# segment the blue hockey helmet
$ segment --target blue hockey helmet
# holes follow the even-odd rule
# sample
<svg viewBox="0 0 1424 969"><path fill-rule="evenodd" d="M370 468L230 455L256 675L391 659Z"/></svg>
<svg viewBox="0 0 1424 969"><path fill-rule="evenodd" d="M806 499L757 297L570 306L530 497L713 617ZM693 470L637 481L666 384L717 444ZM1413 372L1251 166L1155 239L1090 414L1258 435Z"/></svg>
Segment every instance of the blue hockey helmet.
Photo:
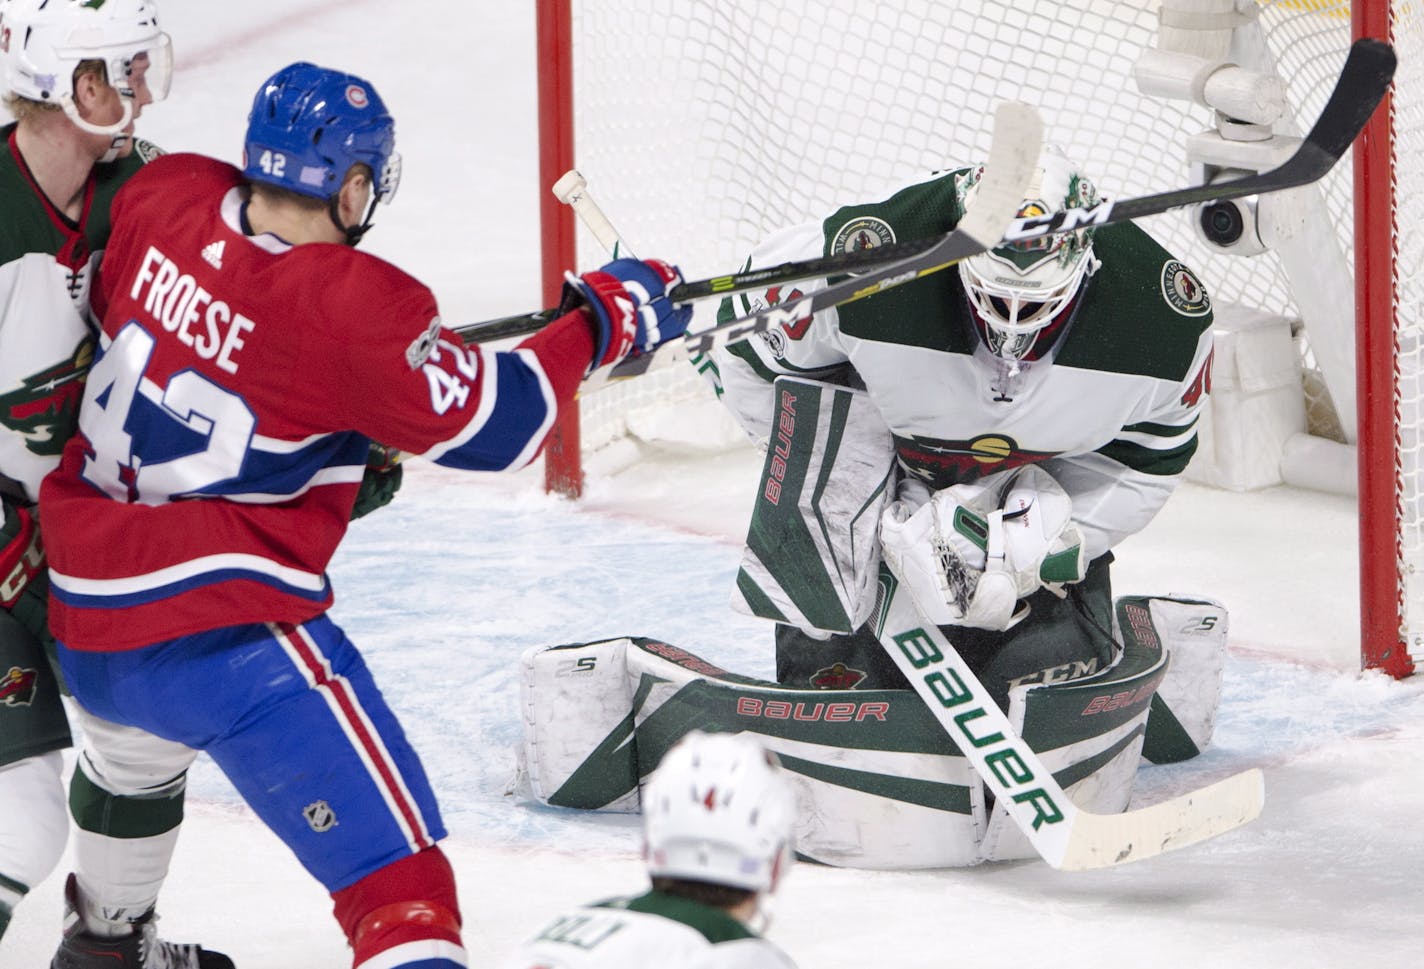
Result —
<svg viewBox="0 0 1424 969"><path fill-rule="evenodd" d="M331 200L338 194L349 170L358 163L369 165L374 177L374 202L390 202L399 184L400 158L395 149L394 121L373 86L360 77L300 61L283 68L264 82L254 98L244 144L244 175L250 180L273 185L316 199Z"/></svg>

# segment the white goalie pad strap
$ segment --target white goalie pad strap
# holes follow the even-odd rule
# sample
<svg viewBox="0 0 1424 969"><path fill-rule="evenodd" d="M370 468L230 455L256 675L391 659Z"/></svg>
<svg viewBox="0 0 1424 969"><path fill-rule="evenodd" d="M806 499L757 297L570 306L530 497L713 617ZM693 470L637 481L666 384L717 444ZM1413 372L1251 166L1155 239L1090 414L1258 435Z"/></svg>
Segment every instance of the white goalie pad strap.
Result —
<svg viewBox="0 0 1424 969"><path fill-rule="evenodd" d="M1155 763L1168 763L1188 759L1207 749L1212 737L1221 696L1229 614L1222 603L1205 597L1175 596L1143 598L1153 627L1169 655L1169 667L1149 724L1144 756Z"/></svg>
<svg viewBox="0 0 1424 969"><path fill-rule="evenodd" d="M848 633L860 627L874 610L880 557L878 535L881 511L889 501L894 472L893 439L866 392L799 378L781 377L775 383L776 415L731 605L738 611L808 629Z"/></svg>
<svg viewBox="0 0 1424 969"><path fill-rule="evenodd" d="M527 649L520 657L520 703L524 732L517 753L519 767L513 790L547 804L629 813L639 810L635 782L636 754L632 747L631 718L632 705L625 662L628 638L591 643ZM616 774L620 767L628 782L610 790L587 782L587 774Z"/></svg>

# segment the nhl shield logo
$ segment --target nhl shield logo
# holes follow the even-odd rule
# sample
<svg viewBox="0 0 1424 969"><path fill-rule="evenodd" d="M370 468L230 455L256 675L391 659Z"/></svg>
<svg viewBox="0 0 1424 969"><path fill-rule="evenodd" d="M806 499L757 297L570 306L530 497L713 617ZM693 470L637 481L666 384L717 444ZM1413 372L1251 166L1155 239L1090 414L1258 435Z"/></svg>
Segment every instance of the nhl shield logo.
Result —
<svg viewBox="0 0 1424 969"><path fill-rule="evenodd" d="M303 815L311 829L318 833L323 833L335 827L338 823L334 812L325 800L317 800L303 809Z"/></svg>

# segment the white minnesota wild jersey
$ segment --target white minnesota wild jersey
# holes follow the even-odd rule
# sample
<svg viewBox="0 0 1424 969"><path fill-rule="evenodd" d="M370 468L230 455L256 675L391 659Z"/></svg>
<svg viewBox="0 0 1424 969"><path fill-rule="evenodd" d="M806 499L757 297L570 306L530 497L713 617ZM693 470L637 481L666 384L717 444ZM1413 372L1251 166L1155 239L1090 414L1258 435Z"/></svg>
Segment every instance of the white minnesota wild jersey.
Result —
<svg viewBox="0 0 1424 969"><path fill-rule="evenodd" d="M770 382L784 374L863 386L891 432L901 468L937 490L1031 462L1049 472L1073 498L1074 514L1094 558L1149 522L1175 487L1197 445L1196 424L1203 397L1209 388L1212 311L1206 292L1193 272L1133 224L1096 229L1093 252L1101 261L1046 356L1013 367L983 346L958 273L951 268L841 306L719 351L716 358L727 404L747 431L770 442L779 413ZM824 220L781 231L759 246L746 265L759 267L948 232L961 215L952 173L909 186L884 201L842 208ZM721 317L742 316L825 285L815 281L737 295L723 302Z"/></svg>
<svg viewBox="0 0 1424 969"><path fill-rule="evenodd" d="M714 969L795 969L794 964L783 951L722 910L666 894L651 892L637 897L617 899L577 908L557 917L503 963L504 969Z"/></svg>

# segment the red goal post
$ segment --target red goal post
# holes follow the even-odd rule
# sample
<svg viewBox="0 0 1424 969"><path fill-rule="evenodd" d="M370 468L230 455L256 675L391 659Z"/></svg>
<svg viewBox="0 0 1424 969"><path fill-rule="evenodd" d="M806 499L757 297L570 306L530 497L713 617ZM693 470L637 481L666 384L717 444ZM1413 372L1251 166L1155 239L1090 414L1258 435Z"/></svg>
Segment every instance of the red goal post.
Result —
<svg viewBox="0 0 1424 969"><path fill-rule="evenodd" d="M734 269L764 234L932 170L979 159L987 149L986 119L998 99L1024 100L1041 109L1049 136L1087 167L1108 193L1131 197L1191 183L1214 172L1210 145L1201 147L1217 116L1205 105L1142 93L1133 71L1144 52L1163 44L1171 24L1239 23L1227 60L1282 79L1287 111L1273 126L1275 136L1299 135L1316 118L1353 36L1387 38L1401 54L1394 95L1356 146L1353 159L1293 201L1311 240L1250 256L1209 246L1184 212L1155 217L1143 224L1207 278L1216 303L1279 322L1298 356L1295 399L1315 442L1307 461L1273 461L1253 483L1212 480L1209 457L1198 454L1205 483L1240 489L1318 471L1322 453L1343 462L1333 478L1359 482L1361 665L1405 677L1424 653L1424 407L1424 224L1395 215L1424 209L1424 8L1410 0L1074 0L886 0L538 0L541 213L545 305L555 302L565 268L597 266L607 256L546 188L575 166L634 251L676 260L692 279ZM585 461L613 441L640 435L650 413L701 404L713 393L689 366L679 372L637 378L583 398L546 453L546 487L575 497L582 490ZM1245 429L1217 426L1216 442ZM1202 427L1203 452L1212 451L1211 427Z"/></svg>

